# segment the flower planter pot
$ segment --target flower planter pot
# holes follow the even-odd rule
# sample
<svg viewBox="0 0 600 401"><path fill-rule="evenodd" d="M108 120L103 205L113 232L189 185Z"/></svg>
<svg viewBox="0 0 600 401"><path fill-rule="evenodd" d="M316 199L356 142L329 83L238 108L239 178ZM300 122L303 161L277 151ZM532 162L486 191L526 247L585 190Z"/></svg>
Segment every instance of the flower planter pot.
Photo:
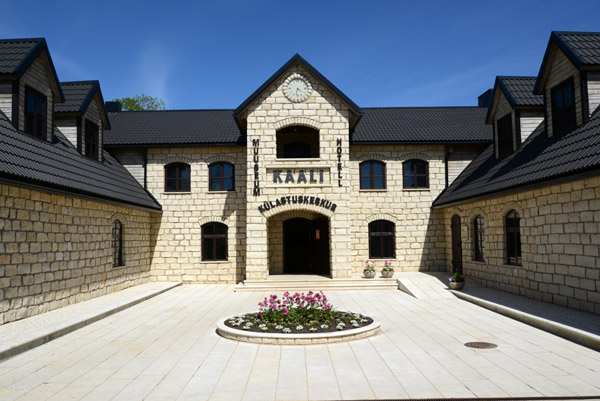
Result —
<svg viewBox="0 0 600 401"><path fill-rule="evenodd" d="M382 271L381 274L383 278L392 278L394 273L394 271L392 270L388 271Z"/></svg>
<svg viewBox="0 0 600 401"><path fill-rule="evenodd" d="M464 287L465 283L464 281L460 282L456 282L452 281L453 282L449 282L450 288L456 290L460 290Z"/></svg>
<svg viewBox="0 0 600 401"><path fill-rule="evenodd" d="M375 270L371 271L364 270L363 273L364 277L367 278L374 278L376 274Z"/></svg>

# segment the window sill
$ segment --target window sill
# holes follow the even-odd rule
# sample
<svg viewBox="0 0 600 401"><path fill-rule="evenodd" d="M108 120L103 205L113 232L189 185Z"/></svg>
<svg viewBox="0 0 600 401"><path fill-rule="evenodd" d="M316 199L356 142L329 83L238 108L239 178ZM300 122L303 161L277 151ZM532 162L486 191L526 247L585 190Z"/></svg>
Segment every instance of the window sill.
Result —
<svg viewBox="0 0 600 401"><path fill-rule="evenodd" d="M319 157L320 158L276 158L275 161L278 162L291 162L289 161L296 162L310 162L319 161L323 160Z"/></svg>
<svg viewBox="0 0 600 401"><path fill-rule="evenodd" d="M230 261L228 260L202 260L201 263L206 264L221 264L230 263Z"/></svg>
<svg viewBox="0 0 600 401"><path fill-rule="evenodd" d="M483 265L486 265L487 263L485 261L477 260L471 260L471 263Z"/></svg>
<svg viewBox="0 0 600 401"><path fill-rule="evenodd" d="M209 190L208 193L210 194L212 193L217 194L221 194L234 193L237 191L233 190Z"/></svg>
<svg viewBox="0 0 600 401"><path fill-rule="evenodd" d="M430 191L430 190L429 186L428 188L404 188L401 190L406 191L411 191L409 192L416 191Z"/></svg>
<svg viewBox="0 0 600 401"><path fill-rule="evenodd" d="M126 267L126 266L124 263L123 265L115 266L113 266L113 269L122 269Z"/></svg>
<svg viewBox="0 0 600 401"><path fill-rule="evenodd" d="M387 188L382 188L384 189L359 189L359 192L386 192L388 191Z"/></svg>
<svg viewBox="0 0 600 401"><path fill-rule="evenodd" d="M501 266L508 268L517 268L522 267L522 264L507 264L505 263Z"/></svg>
<svg viewBox="0 0 600 401"><path fill-rule="evenodd" d="M181 191L163 191L163 194L168 195L188 195L193 193L190 191L185 192Z"/></svg>
<svg viewBox="0 0 600 401"><path fill-rule="evenodd" d="M369 260L388 260L392 261L396 260L396 257L369 257Z"/></svg>

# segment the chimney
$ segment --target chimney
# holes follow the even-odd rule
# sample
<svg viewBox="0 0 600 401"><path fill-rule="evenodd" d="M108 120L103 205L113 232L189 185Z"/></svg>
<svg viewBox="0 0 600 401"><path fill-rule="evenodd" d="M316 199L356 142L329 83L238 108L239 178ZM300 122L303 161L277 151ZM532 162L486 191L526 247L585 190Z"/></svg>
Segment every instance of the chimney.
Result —
<svg viewBox="0 0 600 401"><path fill-rule="evenodd" d="M493 95L493 89L488 89L488 90L481 94L478 98L478 107L485 107L489 108L491 106Z"/></svg>
<svg viewBox="0 0 600 401"><path fill-rule="evenodd" d="M122 108L122 106L120 102L114 101L106 101L105 104L105 111L108 112L121 112Z"/></svg>

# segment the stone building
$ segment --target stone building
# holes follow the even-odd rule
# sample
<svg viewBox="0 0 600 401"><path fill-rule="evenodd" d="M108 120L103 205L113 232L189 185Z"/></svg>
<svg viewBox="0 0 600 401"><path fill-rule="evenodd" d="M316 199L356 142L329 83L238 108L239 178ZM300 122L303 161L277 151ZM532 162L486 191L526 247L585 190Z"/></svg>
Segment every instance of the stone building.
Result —
<svg viewBox="0 0 600 401"><path fill-rule="evenodd" d="M551 37L538 77L498 77L493 89L480 97L480 107L364 108L357 105L303 58L296 54L235 109L125 112L112 102L104 104L98 81L59 83L44 39L0 40L0 231L0 322L7 322L149 280L191 283L234 283L265 280L277 275L312 274L339 280L360 276L366 259L375 261L378 270L390 259L396 272L458 270L488 286L600 314L600 231L600 121L596 111L600 98L600 34L554 32Z"/></svg>

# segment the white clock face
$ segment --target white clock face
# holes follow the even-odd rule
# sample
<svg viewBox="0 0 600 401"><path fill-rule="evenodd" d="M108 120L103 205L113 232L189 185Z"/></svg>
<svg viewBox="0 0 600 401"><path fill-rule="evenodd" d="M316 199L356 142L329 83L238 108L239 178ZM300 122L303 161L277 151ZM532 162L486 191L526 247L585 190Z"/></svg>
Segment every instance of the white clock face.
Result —
<svg viewBox="0 0 600 401"><path fill-rule="evenodd" d="M288 83L286 91L287 96L290 100L294 102L298 102L306 100L308 93L309 89L307 83L303 79L299 78L294 78Z"/></svg>

